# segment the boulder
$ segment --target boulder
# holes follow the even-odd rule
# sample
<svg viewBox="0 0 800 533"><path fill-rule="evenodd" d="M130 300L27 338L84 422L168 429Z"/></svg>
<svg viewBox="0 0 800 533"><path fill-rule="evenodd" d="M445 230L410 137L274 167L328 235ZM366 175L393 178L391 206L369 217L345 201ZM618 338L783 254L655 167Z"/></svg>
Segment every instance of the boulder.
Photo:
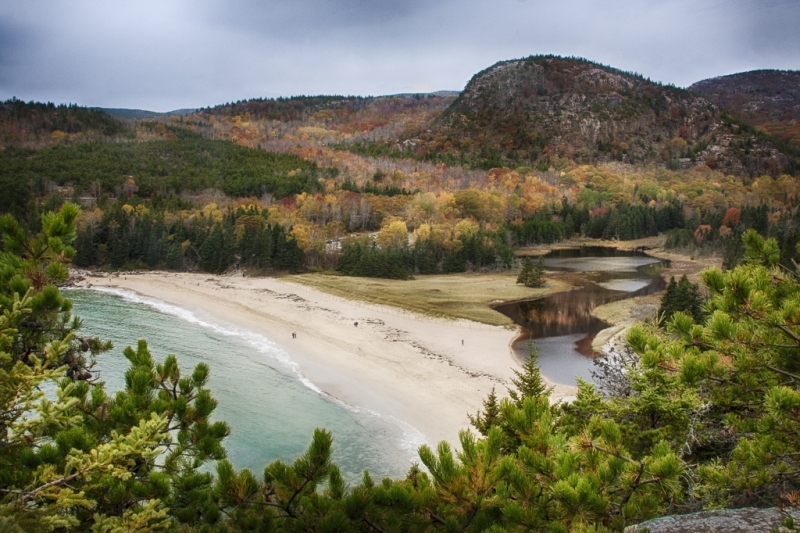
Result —
<svg viewBox="0 0 800 533"><path fill-rule="evenodd" d="M795 525L800 525L800 509L756 508L743 508L701 512L683 515L671 515L654 519L626 528L624 533L770 533L780 531L791 531L781 527L785 519L791 518Z"/></svg>

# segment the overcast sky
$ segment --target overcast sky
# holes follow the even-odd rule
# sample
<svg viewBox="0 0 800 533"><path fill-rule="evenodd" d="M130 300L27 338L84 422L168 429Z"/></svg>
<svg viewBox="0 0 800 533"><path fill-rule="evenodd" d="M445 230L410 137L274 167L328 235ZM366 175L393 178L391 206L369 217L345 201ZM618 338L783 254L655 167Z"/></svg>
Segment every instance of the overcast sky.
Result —
<svg viewBox="0 0 800 533"><path fill-rule="evenodd" d="M462 89L472 75L498 61L535 54L576 55L683 87L708 77L761 68L800 69L800 0L200 0L0 0L0 97L108 107L140 108L160 111L212 105L246 98L317 94L373 95Z"/></svg>

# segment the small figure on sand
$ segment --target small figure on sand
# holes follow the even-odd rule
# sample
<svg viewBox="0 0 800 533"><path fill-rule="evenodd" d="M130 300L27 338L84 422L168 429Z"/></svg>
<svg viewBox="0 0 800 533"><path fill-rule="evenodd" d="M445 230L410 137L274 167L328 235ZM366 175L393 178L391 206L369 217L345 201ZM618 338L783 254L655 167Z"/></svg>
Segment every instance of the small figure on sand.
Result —
<svg viewBox="0 0 800 533"><path fill-rule="evenodd" d="M295 332L292 333L292 338L295 339L296 339L297 336Z"/></svg>
<svg viewBox="0 0 800 533"><path fill-rule="evenodd" d="M354 327L358 327L358 321L355 321L354 323Z"/></svg>
<svg viewBox="0 0 800 533"><path fill-rule="evenodd" d="M463 347L464 345L464 341L462 338L461 343Z"/></svg>

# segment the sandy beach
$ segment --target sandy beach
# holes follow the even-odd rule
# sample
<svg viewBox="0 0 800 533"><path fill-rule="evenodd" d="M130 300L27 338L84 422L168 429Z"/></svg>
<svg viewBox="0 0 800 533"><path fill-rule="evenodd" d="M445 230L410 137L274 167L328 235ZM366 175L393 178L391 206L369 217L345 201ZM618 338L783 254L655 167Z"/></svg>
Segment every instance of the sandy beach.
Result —
<svg viewBox="0 0 800 533"><path fill-rule="evenodd" d="M201 316L261 334L278 344L298 363L306 377L322 391L352 406L368 409L406 422L422 433L426 442L434 445L443 439L455 445L460 430L469 427L468 413L475 413L494 385L503 396L518 364L511 354L510 344L517 330L466 321L431 318L388 307L369 305L336 297L312 288L280 279L181 273L151 272L137 274L89 276L79 284L126 289L190 310ZM553 390L553 400L574 395L575 388L559 385ZM223 365L225 354L218 354Z"/></svg>

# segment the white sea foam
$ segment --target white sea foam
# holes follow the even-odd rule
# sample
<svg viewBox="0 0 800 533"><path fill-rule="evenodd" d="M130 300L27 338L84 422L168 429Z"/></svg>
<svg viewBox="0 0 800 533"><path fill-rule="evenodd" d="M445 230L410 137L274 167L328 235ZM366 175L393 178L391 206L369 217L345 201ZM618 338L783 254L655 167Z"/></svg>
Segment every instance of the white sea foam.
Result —
<svg viewBox="0 0 800 533"><path fill-rule="evenodd" d="M286 370L292 373L306 387L331 402L351 412L376 418L386 421L399 428L403 436L400 443L402 448L415 454L417 449L426 441L424 434L408 423L391 415L384 415L370 409L351 405L329 394L322 390L306 377L298 363L292 360L288 353L275 343L262 335L230 325L224 325L201 319L189 310L127 290L115 288L101 287L90 287L91 290L114 295L126 301L146 305L162 313L174 316L185 321L213 331L218 334L239 339L280 364Z"/></svg>

